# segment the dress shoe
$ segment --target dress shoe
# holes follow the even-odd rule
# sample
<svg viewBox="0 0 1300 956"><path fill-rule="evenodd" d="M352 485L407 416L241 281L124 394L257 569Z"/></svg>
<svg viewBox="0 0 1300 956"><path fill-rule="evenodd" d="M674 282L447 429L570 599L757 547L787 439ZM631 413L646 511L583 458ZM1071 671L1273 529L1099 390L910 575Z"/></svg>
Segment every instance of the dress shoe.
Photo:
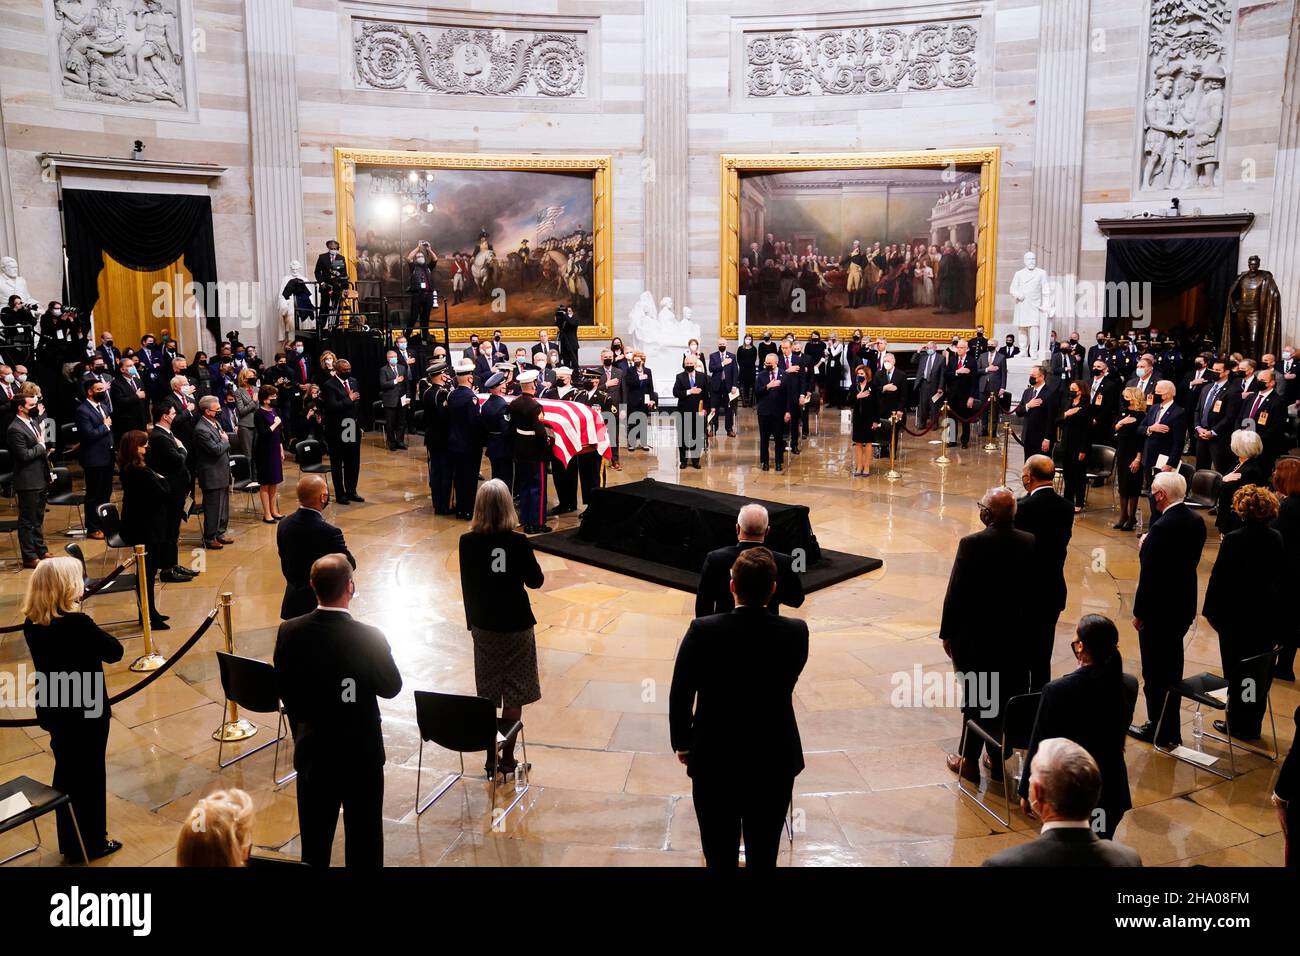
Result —
<svg viewBox="0 0 1300 956"><path fill-rule="evenodd" d="M535 535L538 534L550 533L553 529L546 525L533 525L525 528L526 533Z"/></svg>
<svg viewBox="0 0 1300 956"><path fill-rule="evenodd" d="M157 620L151 620L150 624L151 630L170 630L170 626L165 621Z"/></svg>
<svg viewBox="0 0 1300 956"><path fill-rule="evenodd" d="M350 505L351 503L350 498L342 497L337 497L333 499L336 504L343 505Z"/></svg>
<svg viewBox="0 0 1300 956"><path fill-rule="evenodd" d="M1155 729L1154 725L1150 720L1140 725L1136 724L1130 725L1128 732L1129 736L1147 743L1152 743L1154 740L1154 733Z"/></svg>
<svg viewBox="0 0 1300 956"><path fill-rule="evenodd" d="M1247 733L1237 732L1230 735L1236 739L1250 741L1256 741L1260 739L1260 733L1257 731L1253 733ZM1228 727L1224 720L1215 720L1212 725L1215 730L1224 735L1229 735Z"/></svg>
<svg viewBox="0 0 1300 956"><path fill-rule="evenodd" d="M39 563L39 559L24 559L23 564L24 569L35 569Z"/></svg>
<svg viewBox="0 0 1300 956"><path fill-rule="evenodd" d="M961 754L948 754L946 760L946 764L950 772L957 773L964 779L975 784L980 783L980 776L978 768L967 763L963 770Z"/></svg>
<svg viewBox="0 0 1300 956"><path fill-rule="evenodd" d="M736 432L734 431L727 431L727 436L732 438L736 437Z"/></svg>
<svg viewBox="0 0 1300 956"><path fill-rule="evenodd" d="M697 469L701 469L702 467L701 463L699 459L696 459L691 462L691 466Z"/></svg>
<svg viewBox="0 0 1300 956"><path fill-rule="evenodd" d="M1001 767L994 768L989 754L986 751L981 758L981 765L989 774L991 781L997 783L1002 782L1003 776Z"/></svg>
<svg viewBox="0 0 1300 956"><path fill-rule="evenodd" d="M566 506L553 509L552 514L557 516L570 514L577 511L576 505L574 506Z"/></svg>
<svg viewBox="0 0 1300 956"><path fill-rule="evenodd" d="M191 579L198 576L200 572L178 565L170 569L171 573Z"/></svg>
<svg viewBox="0 0 1300 956"><path fill-rule="evenodd" d="M776 472L780 473L783 472L783 465L779 464L775 467Z"/></svg>
<svg viewBox="0 0 1300 956"><path fill-rule="evenodd" d="M765 463L761 465L761 471L765 472L769 471L769 465Z"/></svg>
<svg viewBox="0 0 1300 956"><path fill-rule="evenodd" d="M205 541L204 546L210 550L221 550L225 546L217 539L210 539Z"/></svg>
<svg viewBox="0 0 1300 956"><path fill-rule="evenodd" d="M224 545L230 545L235 543L234 539L231 538L224 534L218 536L217 540Z"/></svg>
<svg viewBox="0 0 1300 956"><path fill-rule="evenodd" d="M403 442L398 444L396 447L399 450L408 450L408 445Z"/></svg>
<svg viewBox="0 0 1300 956"><path fill-rule="evenodd" d="M165 583L187 583L193 579L189 577L177 574L171 571L162 571L159 576L159 580Z"/></svg>
<svg viewBox="0 0 1300 956"><path fill-rule="evenodd" d="M796 455L796 456L800 454L801 450L797 448L793 448L792 450L791 448L791 454Z"/></svg>
<svg viewBox="0 0 1300 956"><path fill-rule="evenodd" d="M350 494L350 501L358 503L363 503L367 500L365 498L354 493Z"/></svg>
<svg viewBox="0 0 1300 956"><path fill-rule="evenodd" d="M90 854L92 860L113 854L122 848L123 844L118 841L109 839L105 841L101 848L97 851ZM80 864L85 862L81 855L79 854L64 854L64 862L72 864Z"/></svg>
<svg viewBox="0 0 1300 956"><path fill-rule="evenodd" d="M96 530L87 533L86 537L89 539L98 540L104 540L105 536L104 532Z"/></svg>
<svg viewBox="0 0 1300 956"><path fill-rule="evenodd" d="M612 467L616 470L621 471L622 467L621 462L617 461L612 462Z"/></svg>

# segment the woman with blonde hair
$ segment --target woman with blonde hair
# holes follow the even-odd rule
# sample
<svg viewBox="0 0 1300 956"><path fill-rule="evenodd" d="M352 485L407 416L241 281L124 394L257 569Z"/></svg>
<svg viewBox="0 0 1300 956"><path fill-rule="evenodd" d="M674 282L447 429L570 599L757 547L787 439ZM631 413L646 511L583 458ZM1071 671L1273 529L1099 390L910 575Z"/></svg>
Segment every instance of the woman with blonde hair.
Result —
<svg viewBox="0 0 1300 956"><path fill-rule="evenodd" d="M59 849L67 862L84 862L83 852L92 859L116 852L123 844L106 836L106 779L105 756L110 724L110 712L102 664L120 662L124 652L121 643L78 609L84 588L80 562L70 556L41 560L30 578L22 607L24 617L23 632L41 689L34 703L37 723L50 734L50 748L55 760L52 786L70 796L71 813L66 805L56 810Z"/></svg>
<svg viewBox="0 0 1300 956"><path fill-rule="evenodd" d="M255 416L260 404L257 395L258 372L252 368L244 368L239 371L235 393L238 428L238 439L236 452L251 459L253 451L255 435Z"/></svg>
<svg viewBox="0 0 1300 956"><path fill-rule="evenodd" d="M502 718L512 722L521 719L523 706L541 698L534 631L535 620L525 588L539 589L545 580L528 537L514 530L518 520L509 488L499 479L491 479L478 488L470 529L459 541L460 575L467 625L473 637L476 692L500 706ZM488 773L509 773L517 769L512 742L495 765L489 754Z"/></svg>
<svg viewBox="0 0 1300 956"><path fill-rule="evenodd" d="M251 797L242 789L217 790L197 802L179 829L176 865L180 867L246 867L252 847L254 807Z"/></svg>
<svg viewBox="0 0 1300 956"><path fill-rule="evenodd" d="M1202 613L1218 634L1223 676L1228 683L1227 720L1216 720L1213 727L1221 733L1248 742L1259 738L1267 705L1271 665L1257 674L1240 666L1243 660L1269 651L1278 640L1277 628L1262 626L1245 605L1255 608L1281 608L1287 604L1286 551L1281 534L1269 525L1278 517L1279 504L1275 495L1260 484L1247 484L1231 495L1231 507L1241 526L1223 536L1208 582Z"/></svg>
<svg viewBox="0 0 1300 956"><path fill-rule="evenodd" d="M1125 405L1124 412L1115 424L1115 467L1117 496L1119 500L1121 513L1119 521L1113 526L1116 530L1131 531L1135 529L1138 506L1142 491L1141 461L1143 446L1143 439L1136 430L1146 414L1146 396L1142 389L1134 386L1123 389L1122 397Z"/></svg>

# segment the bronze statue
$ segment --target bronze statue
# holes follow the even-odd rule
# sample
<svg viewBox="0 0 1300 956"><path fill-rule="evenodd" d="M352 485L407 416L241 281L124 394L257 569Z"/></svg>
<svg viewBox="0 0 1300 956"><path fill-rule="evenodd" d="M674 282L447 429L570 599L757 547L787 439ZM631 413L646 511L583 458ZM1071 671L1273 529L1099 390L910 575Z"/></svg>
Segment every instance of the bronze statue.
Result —
<svg viewBox="0 0 1300 956"><path fill-rule="evenodd" d="M1280 324L1281 320L1280 291L1271 273L1260 269L1260 258L1252 255L1248 260L1248 270L1240 274L1228 291L1227 304L1221 336L1220 351L1225 356L1237 351L1246 357L1258 360L1265 353L1278 354L1280 350Z"/></svg>

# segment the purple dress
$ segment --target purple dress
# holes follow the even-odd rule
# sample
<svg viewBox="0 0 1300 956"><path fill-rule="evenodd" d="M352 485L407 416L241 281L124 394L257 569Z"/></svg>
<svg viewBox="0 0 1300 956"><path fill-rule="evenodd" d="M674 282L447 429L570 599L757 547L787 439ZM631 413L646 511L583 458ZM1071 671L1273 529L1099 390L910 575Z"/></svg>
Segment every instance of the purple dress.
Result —
<svg viewBox="0 0 1300 956"><path fill-rule="evenodd" d="M281 452L282 444L283 420L280 427L272 430L271 426L277 416L277 411L259 407L255 414L256 435L254 449L255 479L263 485L279 485L283 479L283 472Z"/></svg>

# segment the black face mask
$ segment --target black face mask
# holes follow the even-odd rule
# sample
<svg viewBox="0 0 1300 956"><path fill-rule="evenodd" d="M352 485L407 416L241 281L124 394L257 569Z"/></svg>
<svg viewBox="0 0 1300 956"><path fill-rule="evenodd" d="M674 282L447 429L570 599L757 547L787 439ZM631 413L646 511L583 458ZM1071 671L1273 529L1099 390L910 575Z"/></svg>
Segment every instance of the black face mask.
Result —
<svg viewBox="0 0 1300 956"><path fill-rule="evenodd" d="M602 364L606 367L612 367L612 359L605 359Z"/></svg>
<svg viewBox="0 0 1300 956"><path fill-rule="evenodd" d="M1094 377L1102 377L1105 373L1105 369L1093 369L1092 373Z"/></svg>

